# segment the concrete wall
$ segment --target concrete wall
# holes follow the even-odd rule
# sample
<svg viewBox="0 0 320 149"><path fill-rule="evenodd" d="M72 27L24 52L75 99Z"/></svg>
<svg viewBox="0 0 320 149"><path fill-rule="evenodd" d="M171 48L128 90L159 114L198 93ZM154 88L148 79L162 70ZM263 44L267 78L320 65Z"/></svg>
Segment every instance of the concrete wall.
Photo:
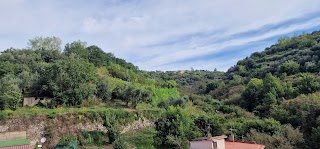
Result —
<svg viewBox="0 0 320 149"><path fill-rule="evenodd" d="M190 149L215 149L213 146L213 142L208 140L209 141L191 141L190 144Z"/></svg>
<svg viewBox="0 0 320 149"><path fill-rule="evenodd" d="M0 141L4 141L15 140L26 139L27 137L26 131L19 131L17 132L10 132L0 133Z"/></svg>
<svg viewBox="0 0 320 149"><path fill-rule="evenodd" d="M219 140L215 140L215 141L217 144L217 149L225 149L225 140L223 139Z"/></svg>
<svg viewBox="0 0 320 149"><path fill-rule="evenodd" d="M23 106L34 106L40 102L46 105L46 104L50 103L52 99L43 97L25 97L23 101Z"/></svg>

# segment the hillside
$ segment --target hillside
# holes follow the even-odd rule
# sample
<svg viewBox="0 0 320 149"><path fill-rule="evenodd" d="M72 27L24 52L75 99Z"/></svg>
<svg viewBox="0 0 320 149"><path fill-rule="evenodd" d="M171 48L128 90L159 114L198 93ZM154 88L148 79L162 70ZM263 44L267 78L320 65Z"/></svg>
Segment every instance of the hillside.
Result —
<svg viewBox="0 0 320 149"><path fill-rule="evenodd" d="M295 149L299 148L317 149L320 145L318 141L320 137L320 77L319 73L320 69L319 57L320 53L320 31L297 36L280 38L277 43L240 61L226 72L197 70L161 72L151 72L140 70L132 64L105 52L95 45L87 46L85 42L77 41L67 44L62 50L60 38L52 37L30 39L28 48L22 49L8 49L0 54L0 114L1 124L10 124L9 121L16 121L23 120L27 122L20 127L8 125L8 130L22 129L29 128L33 119L47 121L40 126L49 130L42 130L55 141L45 144L50 148L58 148L76 145L80 148L113 146L117 148L125 148L129 146L135 146L139 148L188 148L188 140L205 135L209 132L213 135L229 134L234 133L238 140L254 141L264 144L271 149ZM52 100L49 104L39 104L34 107L21 107L24 97L45 97ZM97 124L105 129L72 129L64 128L64 119L69 116L73 118L66 123L74 125L89 123ZM125 125L132 124L142 119L155 123L147 128L140 127L124 134L120 133ZM51 122L56 125L51 127Z"/></svg>

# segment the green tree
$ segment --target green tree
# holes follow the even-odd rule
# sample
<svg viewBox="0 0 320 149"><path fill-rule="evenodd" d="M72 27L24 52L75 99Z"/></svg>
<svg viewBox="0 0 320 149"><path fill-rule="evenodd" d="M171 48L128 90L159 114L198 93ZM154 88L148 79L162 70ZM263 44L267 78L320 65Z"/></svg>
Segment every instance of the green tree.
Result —
<svg viewBox="0 0 320 149"><path fill-rule="evenodd" d="M15 110L18 106L20 102L22 99L22 94L21 90L18 85L19 84L21 80L18 79L11 75L6 75L6 76L0 79L0 85L1 83L0 90L0 109L10 109Z"/></svg>
<svg viewBox="0 0 320 149"><path fill-rule="evenodd" d="M315 128L312 128L312 131L310 136L307 141L308 145L307 144L308 148L313 149L317 149L320 145L320 141L319 143L320 137L320 126L319 126Z"/></svg>
<svg viewBox="0 0 320 149"><path fill-rule="evenodd" d="M264 97L262 96L263 92L263 81L260 79L254 78L250 80L245 90L242 94L242 99L243 97L242 103L243 107L250 111L253 111L254 108L260 104L260 100Z"/></svg>
<svg viewBox="0 0 320 149"><path fill-rule="evenodd" d="M8 74L14 74L15 65L9 62L0 62L0 78Z"/></svg>
<svg viewBox="0 0 320 149"><path fill-rule="evenodd" d="M98 97L106 101L111 99L112 97L112 85L110 81L106 78L99 78L98 82L97 83L97 94L96 92L97 97Z"/></svg>
<svg viewBox="0 0 320 149"><path fill-rule="evenodd" d="M281 65L280 64L279 73L287 73L289 75L295 74L299 72L300 64L296 63L298 62L292 61L288 61L286 62Z"/></svg>
<svg viewBox="0 0 320 149"><path fill-rule="evenodd" d="M169 107L164 116L155 122L157 134L156 133L155 139L159 146L160 145L166 147L172 147L185 148L188 143L188 139L194 138L199 136L201 134L200 133L196 128L190 116L186 111L179 107Z"/></svg>
<svg viewBox="0 0 320 149"><path fill-rule="evenodd" d="M79 57L84 59L88 59L89 55L89 51L86 48L87 43L86 42L76 41L71 43L66 44L64 51L64 54L68 56L72 55L73 54L74 54Z"/></svg>
<svg viewBox="0 0 320 149"><path fill-rule="evenodd" d="M320 88L320 83L314 78L316 77L309 74L304 74L302 77L301 81L299 83L298 88L300 93L305 94L312 93L319 90Z"/></svg>
<svg viewBox="0 0 320 149"><path fill-rule="evenodd" d="M124 140L124 139L121 138L117 138L113 143L113 145L114 149L127 149L127 147L128 149L127 144Z"/></svg>
<svg viewBox="0 0 320 149"><path fill-rule="evenodd" d="M73 106L81 104L83 100L94 94L96 88L94 83L96 79L96 68L90 63L82 59L75 58L56 62L45 71L45 75L42 76L45 84L42 85L42 89L50 95L55 98L55 102L58 104L62 104L69 105Z"/></svg>
<svg viewBox="0 0 320 149"><path fill-rule="evenodd" d="M105 53L102 49L97 46L93 45L94 46L90 46L86 48L88 50L89 54L89 62L93 63L95 66L99 67L105 65L107 61L107 58Z"/></svg>
<svg viewBox="0 0 320 149"><path fill-rule="evenodd" d="M57 37L53 37L55 36L51 37L44 37L46 38L41 37L37 37L33 39L30 39L28 43L30 49L37 50L42 50L40 49L47 50L53 50L60 51L61 47L61 45L62 41Z"/></svg>
<svg viewBox="0 0 320 149"><path fill-rule="evenodd" d="M271 135L266 133L260 132L259 132L254 129L251 130L247 137L249 141L254 141L258 143L264 144L267 147L265 148L276 149L297 149L302 148L302 144L304 143L303 135L299 130L298 128L294 128L290 125L285 125L282 131L280 131L276 134Z"/></svg>

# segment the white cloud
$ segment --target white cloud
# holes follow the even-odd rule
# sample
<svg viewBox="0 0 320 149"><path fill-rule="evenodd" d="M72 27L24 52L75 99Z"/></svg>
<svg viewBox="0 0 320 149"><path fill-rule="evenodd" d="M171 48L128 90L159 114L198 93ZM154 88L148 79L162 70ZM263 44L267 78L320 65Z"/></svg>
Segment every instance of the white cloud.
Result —
<svg viewBox="0 0 320 149"><path fill-rule="evenodd" d="M51 0L44 1L38 0L29 1L25 0L13 0L9 1L0 1L0 18L4 21L0 25L0 35L1 43L0 48L16 47L20 48L24 46L28 39L38 36L59 36L65 43L80 39L99 46L105 50L139 65L139 67L150 70L174 68L179 66L176 62L211 54L231 50L236 46L241 46L253 42L257 42L276 36L307 29L320 25L317 17L309 17L313 13L319 12L320 1L316 0L235 0L187 0L166 0L160 1L154 0L134 1L94 0L89 2L84 0L57 1ZM273 28L260 34L250 34L260 30L267 25L277 25L294 18L308 18L302 21L291 21L287 27ZM194 67L193 64L201 66L205 69L211 69L211 66L206 66L205 60L195 60L183 64L187 67ZM244 36L234 36L234 34L245 33L250 33ZM227 67L222 65L215 65L220 69ZM213 61L219 58L212 57Z"/></svg>

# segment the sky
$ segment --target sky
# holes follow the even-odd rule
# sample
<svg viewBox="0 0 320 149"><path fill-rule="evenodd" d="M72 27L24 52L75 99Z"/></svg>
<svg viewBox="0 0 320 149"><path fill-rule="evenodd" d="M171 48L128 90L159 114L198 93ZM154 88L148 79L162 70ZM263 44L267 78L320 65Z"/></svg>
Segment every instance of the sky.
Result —
<svg viewBox="0 0 320 149"><path fill-rule="evenodd" d="M297 35L314 31L320 30L320 0L315 0L0 0L0 7L0 52L9 48L25 48L29 39L40 37L57 36L63 41L63 45L78 40L85 41L89 45L97 45L106 52L112 52L116 56L133 63L143 70L190 70L191 68L201 70L212 70L216 68L221 71L225 71L242 59L257 51L262 51L267 47L277 42L279 37Z"/></svg>

